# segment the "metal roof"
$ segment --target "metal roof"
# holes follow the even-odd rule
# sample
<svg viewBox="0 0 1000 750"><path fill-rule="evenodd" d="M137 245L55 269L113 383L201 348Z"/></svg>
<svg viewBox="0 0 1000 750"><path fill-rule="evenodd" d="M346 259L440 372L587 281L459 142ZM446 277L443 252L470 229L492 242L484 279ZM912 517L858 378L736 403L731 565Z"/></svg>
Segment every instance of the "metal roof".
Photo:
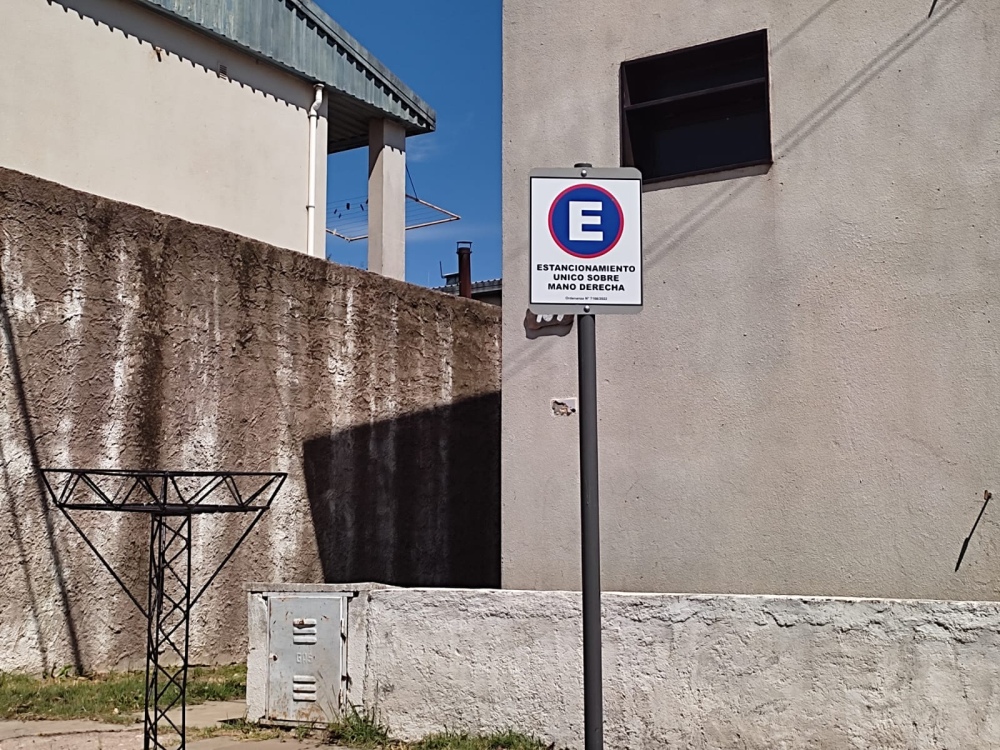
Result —
<svg viewBox="0 0 1000 750"><path fill-rule="evenodd" d="M389 118L404 125L408 135L432 132L436 126L436 115L433 109L400 80L311 0L133 0L285 69L311 82L324 84L329 91L328 149L330 153L368 144L368 122L374 118Z"/></svg>

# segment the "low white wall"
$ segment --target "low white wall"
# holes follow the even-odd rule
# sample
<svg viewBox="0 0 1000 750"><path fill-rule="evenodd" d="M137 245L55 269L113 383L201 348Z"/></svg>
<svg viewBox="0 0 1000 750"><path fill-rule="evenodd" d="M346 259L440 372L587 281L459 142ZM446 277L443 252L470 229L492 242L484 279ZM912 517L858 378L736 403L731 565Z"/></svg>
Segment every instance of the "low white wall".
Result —
<svg viewBox="0 0 1000 750"><path fill-rule="evenodd" d="M1000 603L971 602L622 594L604 595L605 736L608 748L869 748L1000 747L1000 675L995 667L1000 629ZM569 747L580 748L583 724L579 594L560 592L385 589L360 591L353 604L349 638L352 701L377 710L397 736L413 738L442 728L480 730L513 727ZM250 670L250 717L263 716L259 685L263 670ZM262 632L251 616L251 650L260 652Z"/></svg>

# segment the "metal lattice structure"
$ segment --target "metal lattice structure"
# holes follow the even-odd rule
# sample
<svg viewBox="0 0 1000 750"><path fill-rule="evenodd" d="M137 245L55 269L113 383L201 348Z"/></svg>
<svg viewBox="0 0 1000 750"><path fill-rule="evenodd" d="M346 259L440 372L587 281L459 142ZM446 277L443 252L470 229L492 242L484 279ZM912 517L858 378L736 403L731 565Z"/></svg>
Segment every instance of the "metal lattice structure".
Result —
<svg viewBox="0 0 1000 750"><path fill-rule="evenodd" d="M355 242L368 238L368 198L363 196L337 200L329 202L327 210L327 233L348 242ZM462 219L459 215L419 198L414 194L406 193L405 220L404 227L406 231L414 230L456 221Z"/></svg>
<svg viewBox="0 0 1000 750"><path fill-rule="evenodd" d="M287 475L283 473L243 472L122 471L93 469L42 469L45 485L56 505L147 620L147 638L144 725L144 750L166 750L158 735L161 724L179 734L179 750L186 748L186 697L190 616L191 610L273 502ZM150 517L148 584L144 606L73 516L90 511L140 513ZM225 513L251 515L245 530L203 582L195 587L192 582L192 520L194 515ZM179 708L179 718L169 713Z"/></svg>

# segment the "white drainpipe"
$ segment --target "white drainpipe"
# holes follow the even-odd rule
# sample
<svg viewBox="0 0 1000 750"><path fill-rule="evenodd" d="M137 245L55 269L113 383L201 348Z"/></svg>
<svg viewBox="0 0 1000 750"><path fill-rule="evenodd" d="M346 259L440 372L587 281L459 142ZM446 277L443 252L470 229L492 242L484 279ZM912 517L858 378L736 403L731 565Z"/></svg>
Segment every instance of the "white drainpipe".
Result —
<svg viewBox="0 0 1000 750"><path fill-rule="evenodd" d="M311 256L315 254L315 237L316 181L316 163L318 120L318 113L323 100L324 86L318 83L315 87L315 99L309 110L310 133L309 140L308 185L307 220L307 234L306 253Z"/></svg>

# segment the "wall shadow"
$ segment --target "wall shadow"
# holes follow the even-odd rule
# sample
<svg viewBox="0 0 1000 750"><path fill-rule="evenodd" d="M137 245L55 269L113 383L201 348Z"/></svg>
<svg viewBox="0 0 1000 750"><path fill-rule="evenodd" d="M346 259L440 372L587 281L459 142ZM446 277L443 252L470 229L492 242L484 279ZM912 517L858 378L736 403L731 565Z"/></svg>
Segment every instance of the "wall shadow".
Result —
<svg viewBox="0 0 1000 750"><path fill-rule="evenodd" d="M500 587L500 392L496 392L389 420L360 425L334 434L315 437L305 442L303 454L305 482L326 583L375 582L406 586Z"/></svg>
<svg viewBox="0 0 1000 750"><path fill-rule="evenodd" d="M52 510L42 476L36 436L33 424L12 322L6 303L5 284L2 265L0 268L0 329L4 342L4 350L11 369L14 393L24 431L24 438L29 454L35 488L33 494L38 504L38 512L43 522L44 540L52 565L73 666L77 674L84 674L80 642L69 599L66 578L60 552L56 544ZM24 537L22 527L25 521L18 506L18 495L12 491L14 483L7 471L8 461L0 442L0 466L5 494L14 501L9 504L12 534L23 571L31 615L38 633L40 653L44 672L49 673L54 666L47 649L42 614L46 608L38 592L29 561L29 540Z"/></svg>
<svg viewBox="0 0 1000 750"><path fill-rule="evenodd" d="M863 90L963 5L966 0L952 0L935 13L935 8L868 62L851 77L823 100L801 120L780 137L773 133L773 164L778 164ZM675 248L681 245L758 183L750 179L733 180L749 176L729 174L723 180L719 188L682 216L654 240L645 242L646 253L644 259L645 268L649 269L664 261ZM527 346L518 353L504 358L504 377L510 378L530 366L538 351ZM793 31L775 44L770 51L773 57L839 0L829 0Z"/></svg>

